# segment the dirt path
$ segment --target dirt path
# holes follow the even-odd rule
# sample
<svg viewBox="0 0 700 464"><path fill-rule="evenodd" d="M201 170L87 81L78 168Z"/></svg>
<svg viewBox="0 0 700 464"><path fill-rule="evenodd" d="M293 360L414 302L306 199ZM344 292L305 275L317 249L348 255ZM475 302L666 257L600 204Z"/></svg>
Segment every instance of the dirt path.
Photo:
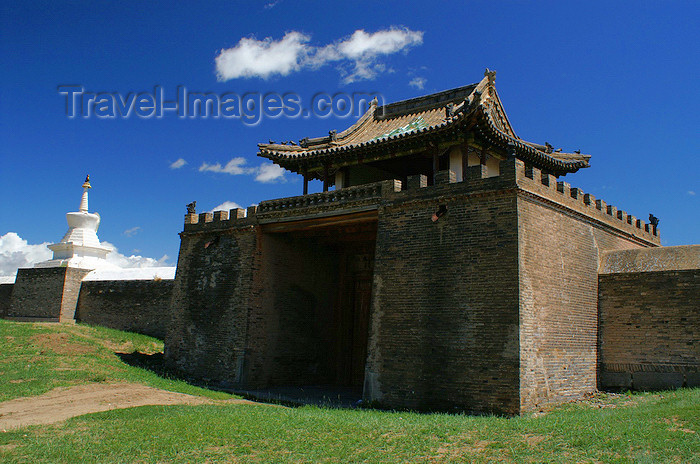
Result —
<svg viewBox="0 0 700 464"><path fill-rule="evenodd" d="M57 388L41 396L15 399L0 403L0 431L23 426L61 422L75 416L102 411L148 405L209 404L222 402L227 403L260 404L245 400L230 400L220 401L179 393L171 392L133 383L115 383L111 384L94 384Z"/></svg>

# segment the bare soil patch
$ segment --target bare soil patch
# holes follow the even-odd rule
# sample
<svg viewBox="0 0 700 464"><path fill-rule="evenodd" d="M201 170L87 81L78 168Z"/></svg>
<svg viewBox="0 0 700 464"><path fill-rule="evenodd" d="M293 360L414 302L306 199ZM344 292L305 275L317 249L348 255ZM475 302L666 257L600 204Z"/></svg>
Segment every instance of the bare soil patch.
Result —
<svg viewBox="0 0 700 464"><path fill-rule="evenodd" d="M201 404L226 403L260 404L245 400L235 400L218 401L186 394L167 391L133 383L116 383L104 384L100 383L57 388L41 396L20 398L0 403L0 430L32 425L57 423L80 415L110 410L149 405Z"/></svg>
<svg viewBox="0 0 700 464"><path fill-rule="evenodd" d="M34 335L29 339L42 349L42 353L48 350L52 351L58 354L67 355L92 353L96 351L95 347L87 345L75 343L70 341L70 334L66 333L43 333Z"/></svg>

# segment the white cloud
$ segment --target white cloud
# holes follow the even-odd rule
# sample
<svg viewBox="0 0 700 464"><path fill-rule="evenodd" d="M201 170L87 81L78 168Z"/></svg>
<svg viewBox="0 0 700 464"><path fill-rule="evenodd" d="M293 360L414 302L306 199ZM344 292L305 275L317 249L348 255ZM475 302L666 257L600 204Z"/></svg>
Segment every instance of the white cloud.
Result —
<svg viewBox="0 0 700 464"><path fill-rule="evenodd" d="M287 33L280 41L273 41L270 37L259 41L253 38L242 38L235 47L221 50L219 54L215 59L217 75L218 80L223 81L238 78L261 77L265 79L273 75L286 75L301 68L300 62L308 50L307 43L311 37L299 32L293 31Z"/></svg>
<svg viewBox="0 0 700 464"><path fill-rule="evenodd" d="M415 77L410 81L409 81L408 85L420 90L424 89L424 87L427 81L425 78L421 77Z"/></svg>
<svg viewBox="0 0 700 464"><path fill-rule="evenodd" d="M691 190L687 191L687 194L693 196L697 195L696 194L696 192Z"/></svg>
<svg viewBox="0 0 700 464"><path fill-rule="evenodd" d="M218 80L223 81L238 78L260 77L264 79L274 75L284 75L306 68L315 69L332 62L340 62L339 69L344 76L343 81L348 83L364 79L373 79L379 73L386 71L386 65L377 62L380 57L407 50L423 43L423 31L413 31L404 27L392 27L385 30L369 33L363 30L357 30L349 37L321 47L309 45L310 36L296 31L289 32L278 42L269 37L262 40L251 38L242 38L235 47L221 50L215 61Z"/></svg>
<svg viewBox="0 0 700 464"><path fill-rule="evenodd" d="M208 171L215 172L225 173L233 175L250 174L252 168L242 166L247 163L246 159L242 157L237 157L232 159L224 166L219 163L213 164L209 164L205 162L200 166L199 171L204 172Z"/></svg>
<svg viewBox="0 0 700 464"><path fill-rule="evenodd" d="M215 207L211 210L208 212L221 211L228 211L232 209L238 208L242 208L242 206L241 206L235 202L231 201L226 201L221 204Z"/></svg>
<svg viewBox="0 0 700 464"><path fill-rule="evenodd" d="M16 233L9 232L0 237L0 276L14 276L19 268L31 267L36 263L50 259L53 253L46 247L51 243L47 242L39 244L30 244Z"/></svg>
<svg viewBox="0 0 700 464"><path fill-rule="evenodd" d="M127 256L119 253L117 247L111 243L106 241L101 241L101 245L112 250L107 256L106 261L123 268L136 268L159 267L168 266L167 261L171 258L166 254L158 259L136 255Z"/></svg>
<svg viewBox="0 0 700 464"><path fill-rule="evenodd" d="M188 163L182 158L180 158L171 164L170 165L170 169L178 169L184 166L184 165Z"/></svg>
<svg viewBox="0 0 700 464"><path fill-rule="evenodd" d="M277 165L273 164L263 164L258 167L257 174L255 180L262 183L271 183L284 178L284 169Z"/></svg>
<svg viewBox="0 0 700 464"><path fill-rule="evenodd" d="M9 232L0 237L0 276L14 276L19 268L33 267L37 263L50 260L54 254L46 247L51 243L47 242L39 244L30 244L16 233ZM107 256L107 261L120 267L127 268L161 267L168 265L169 256L167 254L157 259L136 255L126 256L120 253L114 245L102 240L102 245L113 250Z"/></svg>
<svg viewBox="0 0 700 464"><path fill-rule="evenodd" d="M123 234L127 236L127 237L131 237L137 233L141 230L141 227L137 226L132 228L131 228L124 231Z"/></svg>
<svg viewBox="0 0 700 464"><path fill-rule="evenodd" d="M246 166L247 160L241 156L231 159L225 166L220 163L211 164L204 162L199 169L200 172L209 172L224 173L232 175L251 175L255 176L254 180L263 183L269 183L284 180L284 169L277 165L270 163L264 163L256 167L252 166Z"/></svg>

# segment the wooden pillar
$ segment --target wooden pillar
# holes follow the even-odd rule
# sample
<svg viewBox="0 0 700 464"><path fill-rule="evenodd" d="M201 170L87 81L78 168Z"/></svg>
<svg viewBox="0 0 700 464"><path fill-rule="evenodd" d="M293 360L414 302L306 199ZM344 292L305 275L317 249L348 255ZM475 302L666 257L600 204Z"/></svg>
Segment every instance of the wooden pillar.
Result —
<svg viewBox="0 0 700 464"><path fill-rule="evenodd" d="M466 181L468 166L468 159L469 147L468 143L465 143L464 146L462 156L462 179Z"/></svg>
<svg viewBox="0 0 700 464"><path fill-rule="evenodd" d="M439 169L439 156L438 149L437 145L434 149L433 156L433 185L435 185L436 181L437 173Z"/></svg>
<svg viewBox="0 0 700 464"><path fill-rule="evenodd" d="M482 165L486 165L487 156L487 151L485 147L483 147L481 151L480 160L480 164Z"/></svg>
<svg viewBox="0 0 700 464"><path fill-rule="evenodd" d="M329 188L329 168L328 163L324 164L323 173L323 192L327 192Z"/></svg>
<svg viewBox="0 0 700 464"><path fill-rule="evenodd" d="M303 170L303 195L307 195L308 193L308 168L306 165Z"/></svg>

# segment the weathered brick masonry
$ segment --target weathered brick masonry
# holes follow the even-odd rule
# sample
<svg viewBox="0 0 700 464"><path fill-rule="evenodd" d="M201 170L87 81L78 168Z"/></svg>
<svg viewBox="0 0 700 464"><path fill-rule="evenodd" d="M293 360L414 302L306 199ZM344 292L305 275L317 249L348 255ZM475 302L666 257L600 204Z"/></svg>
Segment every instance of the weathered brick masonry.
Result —
<svg viewBox="0 0 700 464"><path fill-rule="evenodd" d="M606 254L602 263L599 279L600 355L600 387L618 389L648 389L700 386L700 276L700 245L662 248L637 252L614 252Z"/></svg>
<svg viewBox="0 0 700 464"><path fill-rule="evenodd" d="M170 303L173 286L173 280L109 280L105 281L82 281L75 318L79 322L149 335L161 339L165 338L168 322L170 318Z"/></svg>
<svg viewBox="0 0 700 464"><path fill-rule="evenodd" d="M211 223L211 213L204 213L198 231L187 225L182 233L177 272L173 289L170 327L166 339L165 357L174 367L185 370L201 378L219 380L225 383L238 383L241 379L249 308L252 304L253 274L259 266L259 260L257 232L251 219L233 218L225 231L220 226L221 222ZM219 221L228 217L218 216Z"/></svg>
<svg viewBox="0 0 700 464"><path fill-rule="evenodd" d="M6 317L13 318L41 319L52 320L73 320L82 280L89 271L82 269L63 267L56 268L19 268L12 294L12 303Z"/></svg>
<svg viewBox="0 0 700 464"><path fill-rule="evenodd" d="M5 317L10 308L12 291L14 284L9 283L7 284L0 284L0 318Z"/></svg>
<svg viewBox="0 0 700 464"><path fill-rule="evenodd" d="M332 300L337 278L337 253L318 241L274 232L274 227L321 217L341 219L364 213L364 222L377 220L364 398L391 407L517 413L579 395L596 387L597 337L597 272L600 251L655 245L658 237L577 190L572 191L519 160L502 161L499 176L486 178L483 166L470 167L464 182L450 183L454 176L440 174L437 186L423 187L412 178L404 191L400 182L388 181L321 194L264 202L246 218L204 215L188 218L182 240L173 300L173 320L166 344L168 361L186 371L240 388L257 388L273 385L324 382L326 352L332 344L327 335L337 303ZM430 218L442 205L447 211L436 223Z"/></svg>

